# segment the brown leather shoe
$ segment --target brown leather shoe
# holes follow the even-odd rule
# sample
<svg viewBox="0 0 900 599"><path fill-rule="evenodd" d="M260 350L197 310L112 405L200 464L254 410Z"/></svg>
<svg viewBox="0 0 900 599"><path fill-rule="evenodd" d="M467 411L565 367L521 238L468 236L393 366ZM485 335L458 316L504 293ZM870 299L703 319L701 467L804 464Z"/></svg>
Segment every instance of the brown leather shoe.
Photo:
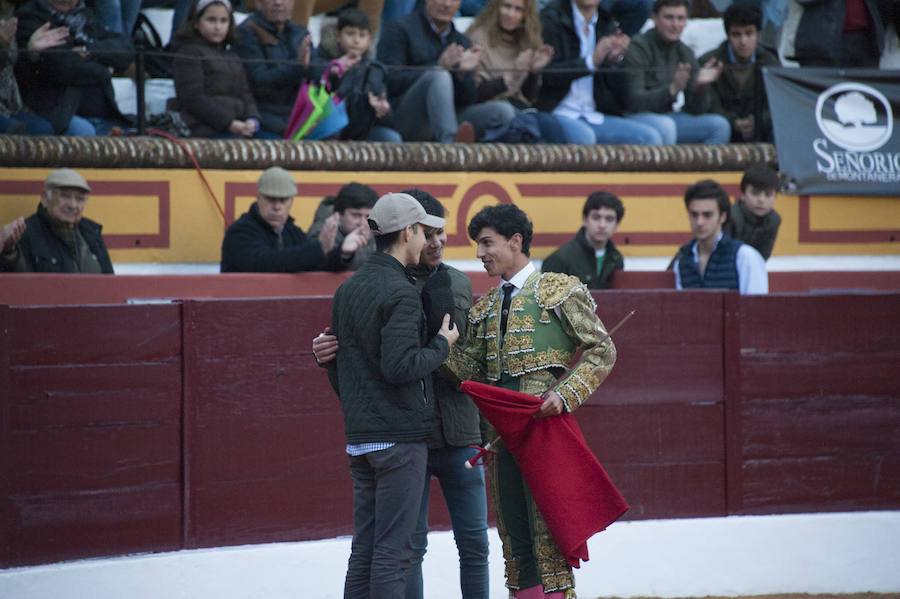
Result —
<svg viewBox="0 0 900 599"><path fill-rule="evenodd" d="M463 121L459 126L454 141L458 143L474 143L475 139L475 133L473 125L467 121Z"/></svg>

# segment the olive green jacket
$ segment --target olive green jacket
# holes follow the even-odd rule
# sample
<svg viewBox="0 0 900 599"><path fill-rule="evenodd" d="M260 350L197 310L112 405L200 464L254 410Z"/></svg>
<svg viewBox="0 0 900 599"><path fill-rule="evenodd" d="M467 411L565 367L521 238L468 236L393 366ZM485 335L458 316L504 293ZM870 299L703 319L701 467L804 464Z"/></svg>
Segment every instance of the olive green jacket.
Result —
<svg viewBox="0 0 900 599"><path fill-rule="evenodd" d="M428 440L429 448L438 448L448 445L457 447L481 443L480 414L473 401L452 382L435 372L434 379L434 392L435 400L434 429ZM452 319L459 329L460 336L459 341L464 339L467 329L467 314L472 305L472 286L469 277L464 273L445 264L441 264L438 269L449 276L453 307ZM427 267L409 267L408 271L415 279L415 285L421 294L434 271Z"/></svg>

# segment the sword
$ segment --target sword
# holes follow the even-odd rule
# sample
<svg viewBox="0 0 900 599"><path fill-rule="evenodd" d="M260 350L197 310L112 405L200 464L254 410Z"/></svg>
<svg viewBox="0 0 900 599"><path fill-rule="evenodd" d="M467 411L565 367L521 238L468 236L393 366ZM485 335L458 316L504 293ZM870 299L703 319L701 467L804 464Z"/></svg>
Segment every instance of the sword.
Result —
<svg viewBox="0 0 900 599"><path fill-rule="evenodd" d="M599 343L603 343L615 332L628 320L635 314L636 310L637 309L633 309L627 314L611 329L607 333L602 339Z"/></svg>

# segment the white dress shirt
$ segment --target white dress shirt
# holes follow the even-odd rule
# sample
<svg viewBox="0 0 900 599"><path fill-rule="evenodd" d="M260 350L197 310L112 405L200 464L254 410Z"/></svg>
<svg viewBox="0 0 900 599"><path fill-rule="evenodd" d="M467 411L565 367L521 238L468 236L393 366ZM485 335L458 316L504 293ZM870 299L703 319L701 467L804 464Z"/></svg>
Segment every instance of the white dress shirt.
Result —
<svg viewBox="0 0 900 599"><path fill-rule="evenodd" d="M582 118L595 125L601 125L604 121L604 115L596 110L593 92L593 72L595 68L593 61L593 55L596 44L596 27L599 15L595 12L591 20L587 21L577 7L573 1L571 7L575 29L580 41L580 56L592 73L573 81L568 93L553 111L554 114L576 120Z"/></svg>
<svg viewBox="0 0 900 599"><path fill-rule="evenodd" d="M738 273L739 293L743 295L752 294L768 294L768 277L764 260L760 253L750 245L742 243L736 254L735 265ZM679 269L677 261L674 267L676 289L683 289L681 282ZM695 266L699 264L698 253L698 243L693 243L692 248L692 255ZM714 252L724 233L720 233L713 250Z"/></svg>

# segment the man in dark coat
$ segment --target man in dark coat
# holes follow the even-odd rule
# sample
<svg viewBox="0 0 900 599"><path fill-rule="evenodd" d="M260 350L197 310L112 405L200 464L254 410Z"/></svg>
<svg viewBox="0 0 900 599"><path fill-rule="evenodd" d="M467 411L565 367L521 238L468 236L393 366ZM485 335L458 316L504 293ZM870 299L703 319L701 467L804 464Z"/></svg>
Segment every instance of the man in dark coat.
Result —
<svg viewBox="0 0 900 599"><path fill-rule="evenodd" d="M588 196L583 208L583 225L574 238L559 248L544 260L542 266L542 272L558 272L576 276L591 289L600 289L609 287L609 277L617 270L623 269L623 258L611 239L624 215L624 207L620 199L609 192L597 191Z"/></svg>
<svg viewBox="0 0 900 599"><path fill-rule="evenodd" d="M794 36L794 58L803 66L818 66L868 68L877 68L886 43L886 24L896 18L897 3L890 0L797 0L803 9Z"/></svg>
<svg viewBox="0 0 900 599"><path fill-rule="evenodd" d="M378 60L391 67L387 73L388 99L396 114L402 116L394 124L404 140L450 142L455 141L472 141L481 137L486 130L504 125L514 117L515 111L509 103L504 101L477 102L478 92L473 73L481 61L481 50L473 46L468 37L456 30L452 20L459 8L460 0L426 0L423 7L390 22L383 29L377 52Z"/></svg>
<svg viewBox="0 0 900 599"><path fill-rule="evenodd" d="M20 48L26 48L30 38L37 29L49 22L52 27L67 27L70 32L63 45L40 53L21 52L15 70L24 103L37 114L50 122L55 133L85 134L106 133L114 125L125 122L116 104L111 81L112 72L125 70L133 60L133 49L130 37L105 29L99 24L93 11L81 0L29 0L18 12L17 42ZM79 120L77 127L69 129L75 115L92 120L92 125Z"/></svg>
<svg viewBox="0 0 900 599"><path fill-rule="evenodd" d="M357 230L348 234L340 246L333 247L339 221L337 213L326 221L317 239L308 237L295 223L290 215L293 199L297 194L297 185L290 173L281 167L270 167L261 175L257 185L258 190L257 201L236 221L226 231L222 247L221 272L292 272L316 270L340 270L367 241L366 236Z"/></svg>
<svg viewBox="0 0 900 599"><path fill-rule="evenodd" d="M237 42L235 49L242 59L249 83L260 113L262 129L279 134L284 134L301 82L310 76L311 38L306 28L291 22L290 18L293 8L294 0L256 0L257 10L246 19L237 29Z"/></svg>
<svg viewBox="0 0 900 599"><path fill-rule="evenodd" d="M690 47L680 40L687 23L689 0L655 0L653 7L653 28L633 38L625 54L624 63L628 80L628 109L634 113L632 117L659 129L665 144L688 143L721 144L728 143L731 137L731 126L723 116L709 112L708 86L720 77L723 65L715 60L700 64Z"/></svg>
<svg viewBox="0 0 900 599"><path fill-rule="evenodd" d="M342 405L354 496L354 534L343 596L348 597L403 597L412 553L411 541L420 507L428 453L427 439L432 430L433 401L432 373L442 364L459 333L446 313L439 330L430 337L420 297L405 269L418 263L426 239L424 227L443 228L446 220L427 214L421 204L408 194L392 193L380 198L368 219L376 238L377 252L335 292L331 328L340 346L336 360L328 363L329 379Z"/></svg>
<svg viewBox="0 0 900 599"><path fill-rule="evenodd" d="M113 274L113 267L101 231L101 225L82 216L91 188L83 177L73 170L64 168L53 171L47 176L37 212L24 221L18 220L5 226L0 232L0 271L57 273Z"/></svg>

